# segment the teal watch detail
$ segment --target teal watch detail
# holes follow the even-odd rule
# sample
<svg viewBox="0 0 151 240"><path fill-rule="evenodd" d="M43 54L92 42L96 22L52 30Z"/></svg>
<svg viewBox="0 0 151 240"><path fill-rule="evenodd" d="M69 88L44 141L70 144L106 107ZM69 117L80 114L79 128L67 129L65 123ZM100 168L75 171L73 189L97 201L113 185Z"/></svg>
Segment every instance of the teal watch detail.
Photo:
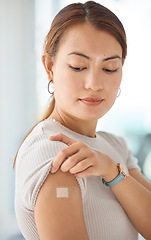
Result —
<svg viewBox="0 0 151 240"><path fill-rule="evenodd" d="M115 185L120 182L120 181L128 176L129 176L129 174L128 170L126 166L120 163L118 163L117 166L119 172L118 176L113 179L112 181L108 182L106 182L102 177L102 182L106 187L110 187Z"/></svg>

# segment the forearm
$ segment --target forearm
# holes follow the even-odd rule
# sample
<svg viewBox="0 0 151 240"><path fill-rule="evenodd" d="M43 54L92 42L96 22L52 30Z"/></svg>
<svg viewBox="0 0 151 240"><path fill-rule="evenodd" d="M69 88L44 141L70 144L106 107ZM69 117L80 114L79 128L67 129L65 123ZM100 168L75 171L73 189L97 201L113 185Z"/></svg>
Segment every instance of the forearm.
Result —
<svg viewBox="0 0 151 240"><path fill-rule="evenodd" d="M53 162L53 167L55 167L55 172L61 165L61 171L65 172L69 171L72 175L73 174L77 177L82 178L92 176L100 176L108 183L114 180L119 174L120 169L114 161L110 157L103 153L94 149L90 148L81 142L76 142L64 135L59 134L55 136L51 136L51 140L61 141L69 145L68 147L60 151ZM127 214L129 218L135 227L143 236L149 240L151 237L151 189L150 185L139 171L135 169L130 170L130 175L133 170L133 177L129 176L125 179L122 180L112 187L111 189L123 208Z"/></svg>
<svg viewBox="0 0 151 240"><path fill-rule="evenodd" d="M151 192L144 187L143 185L138 182L131 176L130 176L125 179L124 179L117 184L110 188L124 209L133 224L140 234L141 233L145 238L146 239L151 239Z"/></svg>

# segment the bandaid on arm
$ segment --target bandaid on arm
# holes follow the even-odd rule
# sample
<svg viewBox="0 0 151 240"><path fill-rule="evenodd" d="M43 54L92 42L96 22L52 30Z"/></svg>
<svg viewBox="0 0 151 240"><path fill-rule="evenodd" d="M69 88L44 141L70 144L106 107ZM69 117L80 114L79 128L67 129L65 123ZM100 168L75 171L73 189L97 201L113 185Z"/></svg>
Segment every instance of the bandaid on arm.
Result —
<svg viewBox="0 0 151 240"><path fill-rule="evenodd" d="M88 236L84 217L83 213L82 196L79 184L78 183L74 176L69 173L64 173L59 170L53 175L49 174L40 190L37 200L35 208L35 219L37 228L39 233L40 239L46 239L46 235L48 239L59 239L88 240Z"/></svg>
<svg viewBox="0 0 151 240"><path fill-rule="evenodd" d="M69 196L68 187L59 187L57 188L56 189L56 197L59 198L68 198Z"/></svg>
<svg viewBox="0 0 151 240"><path fill-rule="evenodd" d="M56 194L56 198L59 199L65 199L69 198L76 199L79 197L80 197L79 189L77 187L71 186L66 187L62 186L58 186L57 188L56 186L56 192L55 190Z"/></svg>

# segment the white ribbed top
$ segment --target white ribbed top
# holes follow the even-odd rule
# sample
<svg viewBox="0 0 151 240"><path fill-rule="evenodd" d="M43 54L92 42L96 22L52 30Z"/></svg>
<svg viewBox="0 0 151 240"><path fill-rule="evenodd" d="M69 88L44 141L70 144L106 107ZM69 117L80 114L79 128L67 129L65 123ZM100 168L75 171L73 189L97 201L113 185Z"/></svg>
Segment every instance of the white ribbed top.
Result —
<svg viewBox="0 0 151 240"><path fill-rule="evenodd" d="M34 219L34 208L36 199L39 191L43 183L47 177L50 171L53 159L60 150L66 147L65 143L48 140L48 137L57 133L62 133L75 140L84 142L85 144L106 154L112 158L116 163L121 162L125 163L129 169L134 168L139 168L137 164L137 159L133 158L124 140L120 137L115 136L111 134L103 132L97 132L95 138L87 137L72 131L55 121L51 120L45 120L36 126L30 135L26 138L19 151L16 162L16 173L15 206L17 220L21 231L26 240L39 240L39 238ZM134 240L138 239L138 234L128 218L125 212L109 188L107 188L102 184L101 177L92 176L87 178L79 179L77 178L81 191L83 203L83 209L89 240Z"/></svg>

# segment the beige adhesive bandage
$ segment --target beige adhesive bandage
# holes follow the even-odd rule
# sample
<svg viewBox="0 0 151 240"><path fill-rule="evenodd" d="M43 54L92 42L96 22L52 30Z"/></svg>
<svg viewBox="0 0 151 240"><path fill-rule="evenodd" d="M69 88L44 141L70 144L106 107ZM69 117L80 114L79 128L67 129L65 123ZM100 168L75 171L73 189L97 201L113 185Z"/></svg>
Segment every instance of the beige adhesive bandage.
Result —
<svg viewBox="0 0 151 240"><path fill-rule="evenodd" d="M60 187L56 188L56 197L59 198L68 198L69 197L68 188L66 187Z"/></svg>
<svg viewBox="0 0 151 240"><path fill-rule="evenodd" d="M63 199L61 198L68 199L66 198L76 199L80 197L80 192L78 188L79 187L69 186L67 187L61 186L57 187L56 188L56 198L59 199Z"/></svg>

